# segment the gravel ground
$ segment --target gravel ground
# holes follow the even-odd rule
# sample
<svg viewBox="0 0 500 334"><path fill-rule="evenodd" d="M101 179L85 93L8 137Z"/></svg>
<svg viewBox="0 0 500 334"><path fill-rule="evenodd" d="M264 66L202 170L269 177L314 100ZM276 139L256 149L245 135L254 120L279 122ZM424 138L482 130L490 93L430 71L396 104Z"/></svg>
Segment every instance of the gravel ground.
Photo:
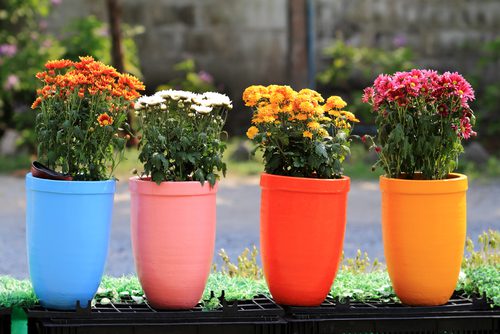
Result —
<svg viewBox="0 0 500 334"><path fill-rule="evenodd" d="M257 178L237 179L232 178L221 182L217 199L218 211L216 250L224 248L233 259L246 248L259 243L259 211L260 191ZM0 175L0 275L6 274L21 278L28 277L25 238L25 200L24 179ZM353 181L349 197L348 216L344 248L347 256L354 256L358 248L369 253L371 258L383 259L383 252L380 222L380 196L377 182ZM134 265L131 250L129 226L129 196L126 182L119 182L116 197L109 253L106 269L107 274L115 276L134 273ZM469 185L468 200L468 235L476 240L479 233L490 228L500 230L500 179L489 182L473 182ZM218 256L213 259L218 262Z"/></svg>

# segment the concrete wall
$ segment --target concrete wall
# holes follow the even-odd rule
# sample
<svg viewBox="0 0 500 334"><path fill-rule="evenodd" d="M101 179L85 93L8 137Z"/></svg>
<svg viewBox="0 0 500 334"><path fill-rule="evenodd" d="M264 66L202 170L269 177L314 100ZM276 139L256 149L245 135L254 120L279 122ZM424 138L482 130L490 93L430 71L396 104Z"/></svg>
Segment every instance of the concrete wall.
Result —
<svg viewBox="0 0 500 334"><path fill-rule="evenodd" d="M470 70L476 60L478 43L490 40L500 35L500 0L334 0L316 0L318 16L317 27L318 51L326 46L340 34L349 42L354 44L390 48L396 43L404 41L414 50L419 63L424 66L448 69Z"/></svg>
<svg viewBox="0 0 500 334"><path fill-rule="evenodd" d="M171 79L173 75L172 65L186 57L194 57L201 68L213 74L217 81L225 86L226 90L235 100L239 100L243 89L249 84L283 83L287 81L288 36L287 31L287 0L122 0L124 11L123 19L126 23L142 25L146 31L137 37L143 74L150 89ZM420 66L458 70L464 72L471 70L477 60L477 44L492 39L500 33L500 0L316 0L316 59L320 70L327 65L320 51L339 36L352 44L392 48L395 41L404 42L414 50ZM105 0L64 0L53 15L52 25L54 29L76 16L94 14L106 20Z"/></svg>
<svg viewBox="0 0 500 334"><path fill-rule="evenodd" d="M123 20L130 25L142 25L146 32L136 37L144 75L150 85L157 85L170 80L173 75L172 65L188 57L194 57L200 66L212 74L229 89L239 92L245 84L257 82L284 82L286 77L285 64L287 45L287 29L286 0L145 0L141 1L129 0L122 0L124 11ZM84 15L91 13L106 20L104 1L92 0L83 1L73 0L65 0L57 10L54 25L61 26L68 17L74 17L75 8Z"/></svg>

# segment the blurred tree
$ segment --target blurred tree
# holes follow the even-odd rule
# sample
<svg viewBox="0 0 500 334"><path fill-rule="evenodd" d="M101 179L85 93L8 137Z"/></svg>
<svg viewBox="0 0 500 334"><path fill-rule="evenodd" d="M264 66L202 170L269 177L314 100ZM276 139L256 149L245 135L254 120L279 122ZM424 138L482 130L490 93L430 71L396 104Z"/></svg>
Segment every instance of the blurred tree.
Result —
<svg viewBox="0 0 500 334"><path fill-rule="evenodd" d="M308 78L308 61L307 38L307 13L306 8L307 0L288 0L288 14L289 18L288 23L288 37L289 41L288 62L287 70L290 83L295 89L304 88L307 86Z"/></svg>
<svg viewBox="0 0 500 334"><path fill-rule="evenodd" d="M113 66L120 72L122 72L125 70L122 44L121 25L122 6L119 0L107 0L107 5L109 24L112 46L111 50L112 62Z"/></svg>

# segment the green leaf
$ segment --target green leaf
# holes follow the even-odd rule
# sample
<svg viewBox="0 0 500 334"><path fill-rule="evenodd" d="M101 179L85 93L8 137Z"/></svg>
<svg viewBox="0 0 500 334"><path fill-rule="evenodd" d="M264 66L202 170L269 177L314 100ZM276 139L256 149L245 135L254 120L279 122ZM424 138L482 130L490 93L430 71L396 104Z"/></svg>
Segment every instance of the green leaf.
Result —
<svg viewBox="0 0 500 334"><path fill-rule="evenodd" d="M328 159L328 154L326 150L325 145L321 142L316 142L315 147L315 151L318 156L321 156L327 159Z"/></svg>
<svg viewBox="0 0 500 334"><path fill-rule="evenodd" d="M280 167L282 162L281 156L277 155L279 154L273 154L270 159L267 160L266 166L266 170L267 170L270 172L274 171Z"/></svg>
<svg viewBox="0 0 500 334"><path fill-rule="evenodd" d="M151 177L152 181L153 181L159 185L160 183L164 181L163 178L163 173L160 171L153 171L151 175Z"/></svg>
<svg viewBox="0 0 500 334"><path fill-rule="evenodd" d="M198 168L198 169L195 170L194 175L194 179L198 181L205 181L205 176L202 170Z"/></svg>
<svg viewBox="0 0 500 334"><path fill-rule="evenodd" d="M211 184L209 185L214 186L216 182L216 176L212 173L211 173L207 175L207 181Z"/></svg>

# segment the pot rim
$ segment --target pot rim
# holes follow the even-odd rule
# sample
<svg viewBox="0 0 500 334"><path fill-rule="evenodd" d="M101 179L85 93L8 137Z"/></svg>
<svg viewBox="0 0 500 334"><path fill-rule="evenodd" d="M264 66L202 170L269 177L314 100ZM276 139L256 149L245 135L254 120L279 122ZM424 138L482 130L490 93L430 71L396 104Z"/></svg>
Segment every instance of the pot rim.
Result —
<svg viewBox="0 0 500 334"><path fill-rule="evenodd" d="M216 193L218 189L218 182L217 180L213 188L208 181L205 181L203 186L200 181L162 181L159 185L151 180L148 176L147 178L142 178L138 176L129 177L129 190L132 194L136 193L141 194L159 196L196 196L211 195Z"/></svg>
<svg viewBox="0 0 500 334"><path fill-rule="evenodd" d="M390 178L382 174L379 179L379 183L381 192L386 192L408 194L441 194L461 192L465 192L468 188L468 179L466 175L458 173L449 173L448 178L440 180L423 180Z"/></svg>
<svg viewBox="0 0 500 334"><path fill-rule="evenodd" d="M41 192L68 194L111 194L115 193L116 185L116 180L114 179L99 181L77 181L55 180L34 177L31 172L26 174L25 183L26 189L29 190Z"/></svg>
<svg viewBox="0 0 500 334"><path fill-rule="evenodd" d="M286 176L264 173L261 174L260 185L262 189L269 188L275 190L309 193L347 193L350 188L350 178L344 175L339 179L323 179L299 177Z"/></svg>

